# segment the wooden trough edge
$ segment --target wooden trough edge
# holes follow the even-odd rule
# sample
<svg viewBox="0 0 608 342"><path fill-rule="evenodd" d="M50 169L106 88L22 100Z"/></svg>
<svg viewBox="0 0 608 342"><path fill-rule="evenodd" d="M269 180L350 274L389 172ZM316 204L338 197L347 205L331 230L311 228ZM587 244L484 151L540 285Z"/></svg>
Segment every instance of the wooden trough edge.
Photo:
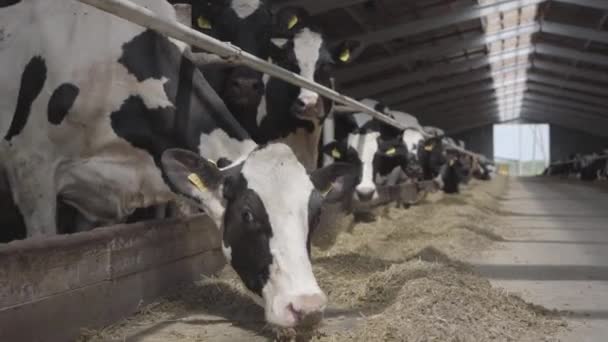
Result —
<svg viewBox="0 0 608 342"><path fill-rule="evenodd" d="M211 275L222 269L226 263L221 251L219 233L212 221L204 214L190 218L146 222L102 228L84 233L31 239L0 245L0 341L72 341L80 335L82 328L97 329L127 317L152 300L167 294L178 285L200 279L201 275Z"/></svg>

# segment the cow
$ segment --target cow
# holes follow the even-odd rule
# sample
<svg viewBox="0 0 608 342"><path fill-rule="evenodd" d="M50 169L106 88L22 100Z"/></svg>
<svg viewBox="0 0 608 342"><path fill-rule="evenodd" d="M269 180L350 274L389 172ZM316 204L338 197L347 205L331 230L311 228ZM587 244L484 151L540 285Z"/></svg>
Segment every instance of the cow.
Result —
<svg viewBox="0 0 608 342"><path fill-rule="evenodd" d="M599 178L606 167L606 158L601 158L599 154L592 154L580 157L577 161L577 165L579 170L579 176L581 180L586 181L594 181Z"/></svg>
<svg viewBox="0 0 608 342"><path fill-rule="evenodd" d="M442 189L446 194L458 194L460 191L459 186L463 181L466 176L466 171L458 152L448 151L447 156L447 163L443 166L441 171Z"/></svg>
<svg viewBox="0 0 608 342"><path fill-rule="evenodd" d="M289 6L281 8L273 17L271 26L267 12L267 5L261 0L229 0L231 1L192 2L192 25L195 29L222 40L228 41L259 57L270 61L309 80L328 86L330 72L334 66L350 62L351 50L358 46L359 42L347 41L330 46L321 29L311 23L309 14L302 8ZM237 67L227 76L222 70L226 69L225 62L219 62L225 67L218 67L216 63L208 63L204 68L211 77L216 88L238 121L258 144L281 141L290 146L308 170L316 170L318 158L318 148L323 121L330 109L331 103L321 99L316 93L254 71L245 67Z"/></svg>
<svg viewBox="0 0 608 342"><path fill-rule="evenodd" d="M331 108L331 102L323 99L315 92L289 84L282 80L265 75L263 79L265 92L260 105L255 110L240 116L243 125L259 144L274 141L282 141L291 147L298 158L308 170L314 170L318 166L320 140L323 123ZM284 7L275 14L275 27L271 41L270 60L275 64L300 76L305 79L329 86L330 73L334 67L351 62L351 51L358 43L347 41L331 44L324 35L321 29L312 23L309 15L304 9L295 7Z"/></svg>
<svg viewBox="0 0 608 342"><path fill-rule="evenodd" d="M189 57L189 48L184 44L73 0L31 0L0 7L0 30L5 34L0 43L0 120L0 155L15 202L23 215L29 236L55 234L57 198L75 208L86 221L106 223L120 222L136 208L158 205L184 198L208 214L222 234L222 249L229 263L265 310L265 319L272 324L289 328L321 315L328 299L317 284L310 262L310 235L318 223L323 203L343 196L342 180L355 172L349 164L334 164L308 174L289 147L280 143L257 145L237 122ZM168 21L176 21L173 7L166 0L133 0Z"/></svg>
<svg viewBox="0 0 608 342"><path fill-rule="evenodd" d="M265 60L270 57L270 41L273 30L273 18L267 1L261 0L211 0L207 1L179 0L172 0L171 3L185 3L191 6L190 24L192 28L222 41L228 42L255 56ZM205 75L208 81L225 103L228 108L239 121L240 117L249 110L255 110L260 104L264 91L264 86L261 73L245 66L239 65L217 58L208 57L205 52L193 46L194 56L198 57L202 55L206 57L199 66Z"/></svg>
<svg viewBox="0 0 608 342"><path fill-rule="evenodd" d="M481 156L481 158L474 158L473 166L472 171L472 176L479 180L487 181L492 179L492 174L494 171L494 167L485 157Z"/></svg>
<svg viewBox="0 0 608 342"><path fill-rule="evenodd" d="M379 121L364 113L357 113L352 115L340 115L335 118L336 126L336 140L325 145L321 151L327 155L332 157L335 161L351 163L358 167L359 175L353 196L356 205L367 206L372 205L378 198L377 185L392 186L403 180L402 176L407 171L409 154L407 148L403 142L402 132L398 129ZM378 111L384 111L385 106L376 102L374 109Z"/></svg>

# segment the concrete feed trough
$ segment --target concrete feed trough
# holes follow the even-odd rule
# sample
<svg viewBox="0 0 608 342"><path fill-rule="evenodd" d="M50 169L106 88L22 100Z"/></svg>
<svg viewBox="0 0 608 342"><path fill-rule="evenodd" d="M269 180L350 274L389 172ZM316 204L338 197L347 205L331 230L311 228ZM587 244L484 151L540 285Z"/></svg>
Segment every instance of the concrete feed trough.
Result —
<svg viewBox="0 0 608 342"><path fill-rule="evenodd" d="M0 246L0 341L60 341L73 340L79 336L82 328L100 328L132 314L143 304L166 293L178 284L199 279L201 275L210 275L222 269L225 263L221 250L219 234L215 226L207 216L199 216L186 220L181 219L149 222L103 228L85 233L24 240Z"/></svg>

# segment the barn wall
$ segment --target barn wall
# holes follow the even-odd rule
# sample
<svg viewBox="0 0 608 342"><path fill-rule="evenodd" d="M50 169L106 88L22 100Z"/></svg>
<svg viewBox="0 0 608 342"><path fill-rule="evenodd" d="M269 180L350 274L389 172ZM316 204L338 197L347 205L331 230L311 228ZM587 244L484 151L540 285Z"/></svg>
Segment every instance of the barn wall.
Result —
<svg viewBox="0 0 608 342"><path fill-rule="evenodd" d="M482 127L473 129L466 131L453 135L453 138L459 140L463 140L465 143L468 150L484 155L492 160L494 157L494 138L493 125L488 125Z"/></svg>
<svg viewBox="0 0 608 342"><path fill-rule="evenodd" d="M595 152L599 152L608 147L608 138L596 136L592 135L589 133L554 125L550 125L550 144L551 160L566 160L571 153L581 153L585 154Z"/></svg>

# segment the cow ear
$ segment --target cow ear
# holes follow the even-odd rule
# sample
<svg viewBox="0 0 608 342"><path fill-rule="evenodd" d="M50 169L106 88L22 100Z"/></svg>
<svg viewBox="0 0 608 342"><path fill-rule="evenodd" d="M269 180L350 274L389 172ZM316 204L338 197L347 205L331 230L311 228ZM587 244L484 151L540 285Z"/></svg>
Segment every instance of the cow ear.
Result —
<svg viewBox="0 0 608 342"><path fill-rule="evenodd" d="M221 184L223 183L224 177L219 169L214 162L207 160L197 154L187 150L179 149L168 149L163 154L161 158L161 166L167 182L170 188L176 193L193 201L202 209L203 209L214 218L222 217L224 209L221 198Z"/></svg>
<svg viewBox="0 0 608 342"><path fill-rule="evenodd" d="M351 164L338 162L316 170L311 173L310 178L316 189L322 193L325 202L332 203L340 201L352 192L356 186L358 173L357 168Z"/></svg>
<svg viewBox="0 0 608 342"><path fill-rule="evenodd" d="M354 58L356 51L362 44L358 41L352 40L348 40L340 43L335 46L332 50L332 56L334 61L338 64L347 64L351 62Z"/></svg>
<svg viewBox="0 0 608 342"><path fill-rule="evenodd" d="M191 6L192 16L191 14L192 22L192 27L200 31L204 32L213 29L214 23L221 14L224 9L229 6L229 2L225 0L209 0L205 1L193 1Z"/></svg>
<svg viewBox="0 0 608 342"><path fill-rule="evenodd" d="M303 27L305 26L308 21L310 16L306 10L299 7L288 6L282 8L277 12L275 16L275 20L273 32L273 37L291 37Z"/></svg>

